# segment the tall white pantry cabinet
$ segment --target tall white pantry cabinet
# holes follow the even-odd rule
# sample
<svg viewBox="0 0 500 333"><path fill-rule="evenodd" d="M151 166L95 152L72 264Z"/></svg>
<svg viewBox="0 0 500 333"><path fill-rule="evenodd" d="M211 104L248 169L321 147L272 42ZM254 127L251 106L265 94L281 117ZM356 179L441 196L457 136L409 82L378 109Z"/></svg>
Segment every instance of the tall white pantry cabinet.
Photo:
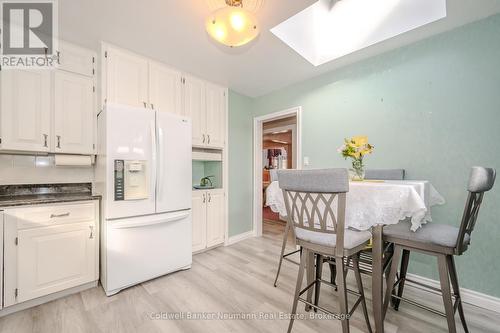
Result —
<svg viewBox="0 0 500 333"><path fill-rule="evenodd" d="M127 50L103 42L102 47L102 90L101 103L103 108L106 103L123 104L155 110L162 112L169 112L190 117L192 121L192 128L193 154L200 151L207 155L215 151L222 157L221 161L223 170L220 188L209 190L193 190L193 252L198 252L224 243L227 237L227 99L228 89L221 86L182 72L161 63Z"/></svg>
<svg viewBox="0 0 500 333"><path fill-rule="evenodd" d="M96 53L66 42L61 41L58 50L60 65L55 69L2 69L0 73L0 151L15 152L79 154L89 155L95 154L96 122L96 98L95 77Z"/></svg>

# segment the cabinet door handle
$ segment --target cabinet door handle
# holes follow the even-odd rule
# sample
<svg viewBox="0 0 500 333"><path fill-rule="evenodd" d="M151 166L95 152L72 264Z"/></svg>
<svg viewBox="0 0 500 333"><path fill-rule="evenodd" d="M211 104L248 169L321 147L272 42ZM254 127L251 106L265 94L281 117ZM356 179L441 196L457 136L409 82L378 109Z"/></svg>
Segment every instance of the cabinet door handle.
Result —
<svg viewBox="0 0 500 333"><path fill-rule="evenodd" d="M61 146L61 136L59 135L56 136L57 140L57 148L59 148L60 150Z"/></svg>
<svg viewBox="0 0 500 333"><path fill-rule="evenodd" d="M50 218L55 218L66 217L70 215L70 213L68 212L60 214L52 214L51 213Z"/></svg>
<svg viewBox="0 0 500 333"><path fill-rule="evenodd" d="M212 194L208 193L208 199L209 197L208 201L210 204L211 200L211 195Z"/></svg>
<svg viewBox="0 0 500 333"><path fill-rule="evenodd" d="M44 140L44 147L48 147L48 136L47 134L43 134Z"/></svg>
<svg viewBox="0 0 500 333"><path fill-rule="evenodd" d="M147 103L145 102L143 102L144 107L147 108Z"/></svg>
<svg viewBox="0 0 500 333"><path fill-rule="evenodd" d="M154 109L154 105L155 104L151 103L151 109L155 110Z"/></svg>
<svg viewBox="0 0 500 333"><path fill-rule="evenodd" d="M89 226L90 230L90 232L89 239L93 239L94 237L94 226Z"/></svg>
<svg viewBox="0 0 500 333"><path fill-rule="evenodd" d="M205 134L202 135L202 139L203 141L201 142L205 143L206 137L205 139Z"/></svg>
<svg viewBox="0 0 500 333"><path fill-rule="evenodd" d="M210 144L210 135L209 134L207 135L208 139L208 144Z"/></svg>
<svg viewBox="0 0 500 333"><path fill-rule="evenodd" d="M204 193L203 195L203 203L207 202L206 201L206 198Z"/></svg>

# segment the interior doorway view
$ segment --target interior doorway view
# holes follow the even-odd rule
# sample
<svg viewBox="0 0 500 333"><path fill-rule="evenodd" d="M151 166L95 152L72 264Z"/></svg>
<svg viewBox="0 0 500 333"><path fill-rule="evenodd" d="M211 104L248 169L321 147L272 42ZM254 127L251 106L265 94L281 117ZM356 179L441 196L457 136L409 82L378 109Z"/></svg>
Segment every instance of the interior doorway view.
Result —
<svg viewBox="0 0 500 333"><path fill-rule="evenodd" d="M274 181L276 181L276 171L280 169L293 169L297 168L297 118L295 114L284 118L267 121L262 122L262 214L263 232L272 232L273 228L272 224L284 224L285 222L281 220L278 213L274 212L266 202L266 188Z"/></svg>

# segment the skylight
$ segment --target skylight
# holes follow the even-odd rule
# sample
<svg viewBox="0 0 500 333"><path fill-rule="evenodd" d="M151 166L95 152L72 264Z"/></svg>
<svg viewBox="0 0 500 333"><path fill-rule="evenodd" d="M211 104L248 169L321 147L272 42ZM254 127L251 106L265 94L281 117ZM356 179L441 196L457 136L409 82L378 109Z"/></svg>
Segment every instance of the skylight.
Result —
<svg viewBox="0 0 500 333"><path fill-rule="evenodd" d="M315 66L318 66L351 53L446 17L446 0L321 0L271 29L271 32Z"/></svg>

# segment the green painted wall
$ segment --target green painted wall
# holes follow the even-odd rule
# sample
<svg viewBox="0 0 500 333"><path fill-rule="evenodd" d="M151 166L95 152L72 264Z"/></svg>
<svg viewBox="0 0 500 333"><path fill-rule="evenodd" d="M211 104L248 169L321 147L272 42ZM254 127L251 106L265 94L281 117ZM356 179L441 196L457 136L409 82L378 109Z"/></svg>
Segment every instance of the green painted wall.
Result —
<svg viewBox="0 0 500 333"><path fill-rule="evenodd" d="M433 209L434 222L458 225L466 198L466 183L470 166L478 165L500 168L500 14L417 43L289 87L245 103L251 105L252 117L297 106L303 106L303 156L310 156L311 168L349 167L336 151L344 138L356 135L368 135L375 148L374 154L366 159L367 166L374 168L395 167L407 169L408 179L429 179L447 200L447 204ZM500 250L500 184L485 199L469 252L457 260L462 287L500 297L500 267L497 256ZM232 128L230 160L248 163L244 172L251 173L251 149L236 149L236 146L247 146L251 138L252 120L246 115L238 115L237 128ZM437 279L435 260L416 255L411 262L411 272ZM243 177L243 172L230 178L233 190L229 201L251 201L251 185L234 180ZM245 231L252 207L240 205L237 216L230 216L233 231L240 220L245 222ZM242 97L238 96L240 107Z"/></svg>
<svg viewBox="0 0 500 333"><path fill-rule="evenodd" d="M230 90L228 107L229 117L229 189L229 237L246 232L251 231L253 227L252 214L252 200L253 183L252 177L253 163L252 148L253 133L253 121L252 110L253 100Z"/></svg>

